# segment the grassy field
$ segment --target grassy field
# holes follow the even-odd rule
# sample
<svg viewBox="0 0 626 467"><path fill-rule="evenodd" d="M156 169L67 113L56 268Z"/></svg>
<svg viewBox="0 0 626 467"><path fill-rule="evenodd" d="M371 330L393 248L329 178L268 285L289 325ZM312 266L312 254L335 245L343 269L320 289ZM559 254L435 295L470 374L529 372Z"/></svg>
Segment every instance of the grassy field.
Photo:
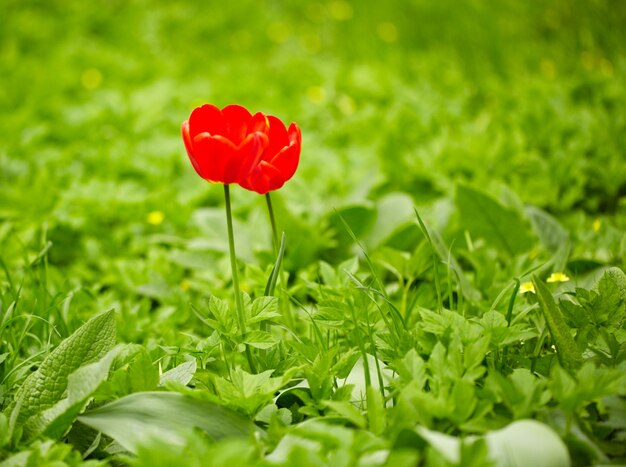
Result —
<svg viewBox="0 0 626 467"><path fill-rule="evenodd" d="M0 466L125 465L308 465L363 466L602 465L626 463L626 120L626 3L611 0L523 2L508 0L263 2L68 1L2 0L0 14ZM186 156L179 125L202 103L240 104L299 124L303 137L300 166L293 179L272 195L279 230L285 232L286 246L274 293L267 288L276 259L264 197L232 187L239 272L246 311L246 334L237 327L222 188L198 178Z"/></svg>

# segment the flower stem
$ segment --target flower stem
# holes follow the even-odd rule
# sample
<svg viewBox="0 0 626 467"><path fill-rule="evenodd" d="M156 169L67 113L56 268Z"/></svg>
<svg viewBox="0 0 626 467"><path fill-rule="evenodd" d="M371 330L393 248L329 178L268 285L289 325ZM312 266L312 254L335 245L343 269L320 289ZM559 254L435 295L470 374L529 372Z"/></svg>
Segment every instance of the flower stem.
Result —
<svg viewBox="0 0 626 467"><path fill-rule="evenodd" d="M275 219L272 203L271 199L270 192L265 194L268 211L272 229L273 241L274 249L277 253L279 247L278 236Z"/></svg>
<svg viewBox="0 0 626 467"><path fill-rule="evenodd" d="M245 334L246 330L245 321L244 309L239 284L236 253L235 249L232 217L229 185L224 183L224 192L228 233L230 258L233 284L235 295L236 306L240 330L241 334Z"/></svg>
<svg viewBox="0 0 626 467"><path fill-rule="evenodd" d="M236 256L234 238L232 216L229 185L224 183L224 196L225 200L227 224L228 230L229 248L233 286L235 294L235 300L240 332L243 336L246 332L245 314L242 296L240 291ZM246 354L251 371L254 373L256 372L255 366L252 359L250 348L246 345Z"/></svg>

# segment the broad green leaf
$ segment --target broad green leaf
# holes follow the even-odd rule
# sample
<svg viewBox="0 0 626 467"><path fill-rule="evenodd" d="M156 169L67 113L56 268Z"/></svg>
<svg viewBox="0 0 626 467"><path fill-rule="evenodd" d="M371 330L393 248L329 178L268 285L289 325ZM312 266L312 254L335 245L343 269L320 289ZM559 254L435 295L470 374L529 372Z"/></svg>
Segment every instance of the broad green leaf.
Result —
<svg viewBox="0 0 626 467"><path fill-rule="evenodd" d="M158 439L165 443L181 446L186 443L186 435L194 429L201 429L209 436L216 440L228 437L247 437L255 428L250 421L238 414L214 403L195 399L183 394L168 392L142 392L130 395L89 412L79 417L80 422L100 431L115 440L130 452L136 453L141 445L151 440Z"/></svg>
<svg viewBox="0 0 626 467"><path fill-rule="evenodd" d="M381 369L380 370L384 385L385 381L393 379L393 371L382 361L377 359L372 354L367 354L367 365L365 365L362 356L357 360L347 377L343 380L337 381L341 385L352 385L351 400L355 403L360 403L367 400L366 370L369 371L369 379L372 387L379 391L380 389L380 382L377 368Z"/></svg>
<svg viewBox="0 0 626 467"><path fill-rule="evenodd" d="M330 225L334 230L336 240L341 248L346 248L352 241L350 236L346 230L341 219L347 223L358 238L362 238L370 231L376 220L376 212L373 207L365 204L346 206L333 211L329 218Z"/></svg>
<svg viewBox="0 0 626 467"><path fill-rule="evenodd" d="M528 217L529 218L534 229L541 242L550 250L555 252L564 244L569 241L569 236L567 232L554 217L541 209L533 206L529 206L525 208L525 212Z"/></svg>
<svg viewBox="0 0 626 467"><path fill-rule="evenodd" d="M458 185L456 201L464 228L468 230L474 237L482 237L491 245L509 254L516 254L525 252L532 247L532 238L526 225L516 211L506 208L491 196L464 185Z"/></svg>
<svg viewBox="0 0 626 467"><path fill-rule="evenodd" d="M567 448L559 436L550 428L546 425L533 420L519 420L502 429L488 433L485 437L489 448L490 456L499 465L511 467L567 467L571 465Z"/></svg>
<svg viewBox="0 0 626 467"><path fill-rule="evenodd" d="M60 438L70 427L78 415L82 412L101 383L107 379L112 363L123 347L119 346L110 351L99 361L81 367L68 376L67 396L48 409L32 416L24 423L24 435L28 440L41 434L54 439Z"/></svg>
<svg viewBox="0 0 626 467"><path fill-rule="evenodd" d="M564 368L568 370L573 370L581 366L582 362L582 355L576 344L568 326L555 302L551 292L542 280L533 275L533 282L538 300L544 315L551 335L554 341L559 361Z"/></svg>
<svg viewBox="0 0 626 467"><path fill-rule="evenodd" d="M170 381L176 382L186 386L192 379L195 373L197 368L197 364L195 359L185 362L184 362L162 374L160 378L160 385L163 385Z"/></svg>
<svg viewBox="0 0 626 467"><path fill-rule="evenodd" d="M27 419L52 407L63 398L68 386L68 376L82 366L98 361L112 349L115 344L115 316L112 310L95 316L82 326L72 335L60 343L58 347L48 355L37 370L26 379L15 395L15 401L21 401L21 405L17 419L17 424L21 425ZM15 406L15 402L9 408L10 412Z"/></svg>
<svg viewBox="0 0 626 467"><path fill-rule="evenodd" d="M490 459L498 466L517 467L531 466L536 467L562 467L570 466L569 454L566 446L556 433L546 425L533 420L521 420L512 423L504 428L486 433L483 438L471 436L465 439L468 443L480 439L484 439L488 446ZM449 462L453 464L458 464L461 457L462 439L419 426L415 430L417 434L436 450Z"/></svg>
<svg viewBox="0 0 626 467"><path fill-rule="evenodd" d="M370 232L364 240L367 245L372 248L382 245L393 236L395 232L402 230L408 226L416 232L418 232L414 225L414 202L406 193L391 193L384 196L379 199L376 206L377 214L373 225Z"/></svg>

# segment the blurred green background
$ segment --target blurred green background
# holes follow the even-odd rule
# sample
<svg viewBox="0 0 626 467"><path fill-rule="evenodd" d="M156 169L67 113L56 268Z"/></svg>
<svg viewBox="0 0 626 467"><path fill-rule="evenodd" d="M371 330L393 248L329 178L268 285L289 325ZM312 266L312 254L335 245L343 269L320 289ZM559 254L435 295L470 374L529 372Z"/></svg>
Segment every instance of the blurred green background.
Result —
<svg viewBox="0 0 626 467"><path fill-rule="evenodd" d="M199 179L188 162L180 136L180 125L196 105L237 103L299 123L303 133L303 150L298 174L274 197L288 240L288 270L297 273L321 258L334 264L354 253L333 211L338 208L370 249L388 243L410 250L417 241L399 227L412 218L412 205L418 205L426 220L457 248L467 226L454 207L458 182L484 190L511 208L533 205L557 218L572 236L573 256L589 261L618 262L626 222L624 214L626 190L625 140L626 130L626 3L619 1L487 1L285 2L253 1L222 2L108 1L1 1L0 12L0 254L8 282L25 281L41 293L50 308L62 310L70 321L107 306L117 306L129 321L127 340L138 338L140 326L128 317L140 315L144 326L160 325L139 310L157 307L168 317L188 302L188 293L218 292L228 281L221 190ZM234 194L240 256L246 262L271 259L271 247L262 198L238 189ZM45 280L29 267L45 259ZM76 314L62 307L71 292Z"/></svg>

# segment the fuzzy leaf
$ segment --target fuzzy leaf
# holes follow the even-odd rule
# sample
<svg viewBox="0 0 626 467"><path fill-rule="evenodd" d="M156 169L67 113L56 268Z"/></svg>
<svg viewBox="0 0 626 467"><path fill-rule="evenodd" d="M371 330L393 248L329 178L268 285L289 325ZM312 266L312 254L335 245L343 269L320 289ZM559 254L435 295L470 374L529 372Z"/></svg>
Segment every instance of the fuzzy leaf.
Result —
<svg viewBox="0 0 626 467"><path fill-rule="evenodd" d="M115 346L115 316L112 310L95 316L82 326L72 335L60 343L58 347L48 355L37 370L26 379L15 395L15 401L21 401L21 405L17 419L17 425L24 423L27 419L52 407L63 398L68 386L68 376L84 365L98 361ZM12 411L15 406L15 402L7 410Z"/></svg>

